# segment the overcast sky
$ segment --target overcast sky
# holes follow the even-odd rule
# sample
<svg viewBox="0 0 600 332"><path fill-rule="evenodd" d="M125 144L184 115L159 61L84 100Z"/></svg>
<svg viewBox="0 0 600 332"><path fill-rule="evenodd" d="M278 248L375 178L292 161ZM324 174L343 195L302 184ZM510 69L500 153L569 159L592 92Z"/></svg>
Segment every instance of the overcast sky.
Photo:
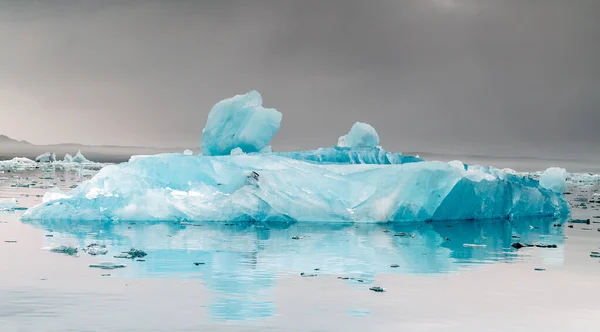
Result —
<svg viewBox="0 0 600 332"><path fill-rule="evenodd" d="M600 0L340 0L206 1L0 0L0 133L40 144L67 142L94 144L197 147L208 111L218 100L254 89L262 93L265 107L274 107L283 113L282 125L272 142L275 149L313 148L335 144L338 136L346 133L355 121L368 122L378 130L383 147L396 151L436 151L509 155L528 153L547 154L599 153L600 146Z"/></svg>

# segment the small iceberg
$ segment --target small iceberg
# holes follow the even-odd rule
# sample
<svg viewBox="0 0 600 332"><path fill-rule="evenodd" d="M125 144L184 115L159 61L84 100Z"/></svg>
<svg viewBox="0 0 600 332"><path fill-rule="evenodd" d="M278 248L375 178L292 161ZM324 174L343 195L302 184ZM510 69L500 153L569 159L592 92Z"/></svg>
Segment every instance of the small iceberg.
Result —
<svg viewBox="0 0 600 332"><path fill-rule="evenodd" d="M11 211L17 208L17 200L14 198L10 198L12 199L0 199L0 211Z"/></svg>
<svg viewBox="0 0 600 332"><path fill-rule="evenodd" d="M56 162L56 155L55 153L47 152L43 154L36 157L35 160L36 162L41 163L49 163Z"/></svg>

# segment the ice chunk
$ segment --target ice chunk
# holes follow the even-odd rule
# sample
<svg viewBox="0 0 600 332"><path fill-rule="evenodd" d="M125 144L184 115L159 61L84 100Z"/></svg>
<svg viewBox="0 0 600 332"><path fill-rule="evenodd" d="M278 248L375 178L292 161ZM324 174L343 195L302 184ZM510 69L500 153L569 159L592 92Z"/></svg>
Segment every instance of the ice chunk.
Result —
<svg viewBox="0 0 600 332"><path fill-rule="evenodd" d="M30 159L21 157L16 157L12 159L0 161L0 170L16 170L29 169L33 169L37 167L37 163L34 161Z"/></svg>
<svg viewBox="0 0 600 332"><path fill-rule="evenodd" d="M72 162L77 163L90 163L90 161L86 158L85 158L81 152L81 150L79 150L76 155L72 158Z"/></svg>
<svg viewBox="0 0 600 332"><path fill-rule="evenodd" d="M17 206L17 200L14 198L10 198L12 199L0 199L0 211L9 211L14 210Z"/></svg>
<svg viewBox="0 0 600 332"><path fill-rule="evenodd" d="M558 193L565 193L567 185L566 181L567 177L567 172L565 169L556 167L549 168L541 174L539 182L540 186Z"/></svg>
<svg viewBox="0 0 600 332"><path fill-rule="evenodd" d="M202 132L202 140L201 149L204 156L229 155L233 149L239 148L247 153L259 151L267 145L279 128L282 117L281 113L276 110L262 107L262 97L258 92L252 91L247 94L237 96L218 102L209 113L206 125Z"/></svg>
<svg viewBox="0 0 600 332"><path fill-rule="evenodd" d="M73 162L73 157L69 154L68 153L66 154L65 155L63 159L64 162L69 163Z"/></svg>
<svg viewBox="0 0 600 332"><path fill-rule="evenodd" d="M60 245L62 246L55 247L50 249L51 252L56 253L60 253L72 256L76 256L78 254L79 248L74 246L68 246Z"/></svg>
<svg viewBox="0 0 600 332"><path fill-rule="evenodd" d="M72 197L67 194L62 192L58 189L54 189L47 191L42 198L42 202L47 202L61 199L65 198L69 198Z"/></svg>
<svg viewBox="0 0 600 332"><path fill-rule="evenodd" d="M268 145L264 147L260 150L260 153L272 153L273 151L271 146L269 145Z"/></svg>
<svg viewBox="0 0 600 332"><path fill-rule="evenodd" d="M188 149L187 149L185 150L184 150L183 154L185 155L189 155L189 156L193 155L193 151Z"/></svg>
<svg viewBox="0 0 600 332"><path fill-rule="evenodd" d="M55 162L56 161L56 157L55 153L47 152L43 154L38 156L37 156L35 160L36 162L45 163Z"/></svg>
<svg viewBox="0 0 600 332"><path fill-rule="evenodd" d="M377 133L374 128L370 125L365 123L360 122L356 122L352 127L349 133L346 135L339 137L337 147L362 148L374 148L378 146L379 142L379 138Z"/></svg>
<svg viewBox="0 0 600 332"><path fill-rule="evenodd" d="M92 243L83 249L83 251L93 256L101 255L105 255L109 252L105 245L102 245L98 243Z"/></svg>
<svg viewBox="0 0 600 332"><path fill-rule="evenodd" d="M330 164L400 164L423 161L422 159L410 156L405 156L400 153L394 153L388 152L379 147L371 148L359 148L355 149L336 147L331 147L327 148L321 148L314 150L287 152L279 152L274 154L280 156L313 163Z"/></svg>
<svg viewBox="0 0 600 332"><path fill-rule="evenodd" d="M126 266L122 264L118 264L109 262L102 262L104 263L94 264L90 264L89 267L92 268L97 268L105 270L112 270L116 269L125 268Z"/></svg>
<svg viewBox="0 0 600 332"><path fill-rule="evenodd" d="M232 150L231 151L230 155L234 156L236 155L240 155L244 154L244 153L241 148L238 147Z"/></svg>
<svg viewBox="0 0 600 332"><path fill-rule="evenodd" d="M273 154L251 154L213 157L203 156L191 158L180 153L149 156L117 165L108 166L67 194L72 197L47 202L30 209L23 215L22 219L144 220L233 221L240 220L333 221L368 222L519 218L524 217L565 215L569 213L568 205L560 193L542 187L536 180L489 167L470 166L466 170L462 162L449 163L425 161L414 163L383 165L324 164L307 162Z"/></svg>

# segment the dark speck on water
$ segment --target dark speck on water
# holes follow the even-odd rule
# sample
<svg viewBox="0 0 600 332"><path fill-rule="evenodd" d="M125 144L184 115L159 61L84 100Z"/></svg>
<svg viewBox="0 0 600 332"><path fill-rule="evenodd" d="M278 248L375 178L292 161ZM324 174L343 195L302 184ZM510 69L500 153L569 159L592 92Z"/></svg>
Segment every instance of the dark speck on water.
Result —
<svg viewBox="0 0 600 332"><path fill-rule="evenodd" d="M376 286L374 287L369 288L369 290L376 292L385 292L385 290L383 288Z"/></svg>

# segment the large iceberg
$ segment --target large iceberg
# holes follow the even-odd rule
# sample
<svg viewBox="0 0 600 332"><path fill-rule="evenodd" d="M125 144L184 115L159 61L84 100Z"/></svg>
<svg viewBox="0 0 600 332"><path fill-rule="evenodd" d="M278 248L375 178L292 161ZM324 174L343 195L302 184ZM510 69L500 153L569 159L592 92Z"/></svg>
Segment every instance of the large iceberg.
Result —
<svg viewBox="0 0 600 332"><path fill-rule="evenodd" d="M95 176L71 191L63 193L53 192L44 197L44 203L30 209L23 215L23 219L101 220L276 221L393 222L477 219L515 219L527 217L552 217L568 215L569 209L560 189L566 180L553 170L548 171L549 184L543 186L535 179L511 171L482 166L469 166L457 161L447 163L432 161L385 151L375 143L373 132L351 129L342 146L295 152L271 152L267 144L279 126L281 116L277 111L262 109L260 94L252 92L219 102L213 109L203 133L203 155L188 155L179 153L132 157L129 162L105 167Z"/></svg>
<svg viewBox="0 0 600 332"><path fill-rule="evenodd" d="M240 95L218 102L209 113L206 125L202 133L202 142L201 149L203 154L207 156L228 155L236 148L240 148L244 152L258 152L266 146L279 128L282 117L281 113L276 110L262 107L262 97L258 92L252 91L244 95Z"/></svg>
<svg viewBox="0 0 600 332"><path fill-rule="evenodd" d="M395 165L379 165L317 164L274 155L266 156L261 154L212 157L183 155L178 153L149 156L118 165L107 166L94 177L60 198L36 206L23 215L24 219L141 220L194 220L201 221L234 220L341 221L368 222L508 218L554 216L568 213L568 206L560 193L540 187L538 181L490 168L479 167L464 168L462 163L424 162Z"/></svg>

